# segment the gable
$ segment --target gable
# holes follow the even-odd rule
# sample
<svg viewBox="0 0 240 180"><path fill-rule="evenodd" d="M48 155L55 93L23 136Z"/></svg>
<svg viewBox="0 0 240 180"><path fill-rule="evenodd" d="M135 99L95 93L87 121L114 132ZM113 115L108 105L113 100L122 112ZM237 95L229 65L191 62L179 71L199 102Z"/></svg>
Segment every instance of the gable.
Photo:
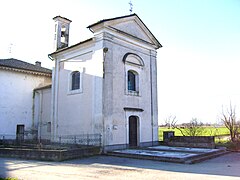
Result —
<svg viewBox="0 0 240 180"><path fill-rule="evenodd" d="M141 40L143 42L149 43L157 49L161 47L163 47L150 31L147 27L142 21L136 14L126 16L103 20L89 26L87 27L94 33L95 33L105 28L110 29L123 35L128 36L137 40Z"/></svg>
<svg viewBox="0 0 240 180"><path fill-rule="evenodd" d="M111 26L112 27L116 29L121 31L138 38L150 43L152 43L151 39L150 39L146 33L138 23L134 20L130 20L130 21L121 22L121 23Z"/></svg>

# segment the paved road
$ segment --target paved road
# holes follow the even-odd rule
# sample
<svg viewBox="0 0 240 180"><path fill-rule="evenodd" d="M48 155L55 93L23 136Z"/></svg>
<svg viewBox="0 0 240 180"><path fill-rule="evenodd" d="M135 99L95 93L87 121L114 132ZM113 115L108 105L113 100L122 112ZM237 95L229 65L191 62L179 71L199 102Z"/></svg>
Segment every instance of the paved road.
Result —
<svg viewBox="0 0 240 180"><path fill-rule="evenodd" d="M0 177L16 177L20 179L33 180L55 179L59 180L64 179L102 179L106 180L111 179L152 179L171 180L192 179L196 180L201 179L201 180L216 179L220 180L235 179L240 179L240 153L232 153L196 164L188 165L190 164L179 164L145 160L122 158L106 156L98 156L81 159L62 162L46 162L4 158L0 158Z"/></svg>

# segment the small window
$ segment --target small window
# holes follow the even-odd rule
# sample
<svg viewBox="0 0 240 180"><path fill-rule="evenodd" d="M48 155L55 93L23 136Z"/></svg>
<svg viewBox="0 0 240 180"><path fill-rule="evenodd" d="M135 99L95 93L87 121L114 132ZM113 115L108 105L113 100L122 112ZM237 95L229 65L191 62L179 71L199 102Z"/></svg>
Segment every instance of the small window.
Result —
<svg viewBox="0 0 240 180"><path fill-rule="evenodd" d="M78 71L74 71L72 74L72 79L71 90L75 90L80 89L80 72Z"/></svg>
<svg viewBox="0 0 240 180"><path fill-rule="evenodd" d="M136 74L133 72L132 71L128 71L128 90L131 91L136 91Z"/></svg>

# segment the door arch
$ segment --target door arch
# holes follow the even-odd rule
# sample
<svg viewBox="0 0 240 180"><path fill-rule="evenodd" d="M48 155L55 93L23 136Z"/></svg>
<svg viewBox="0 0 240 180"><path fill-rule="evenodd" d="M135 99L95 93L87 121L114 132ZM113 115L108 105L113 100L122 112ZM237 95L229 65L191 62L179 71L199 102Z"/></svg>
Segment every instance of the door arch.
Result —
<svg viewBox="0 0 240 180"><path fill-rule="evenodd" d="M139 140L138 142L139 139L138 137L139 131L139 118L136 116L130 116L129 119L129 147L134 147L138 146L139 142L138 144Z"/></svg>

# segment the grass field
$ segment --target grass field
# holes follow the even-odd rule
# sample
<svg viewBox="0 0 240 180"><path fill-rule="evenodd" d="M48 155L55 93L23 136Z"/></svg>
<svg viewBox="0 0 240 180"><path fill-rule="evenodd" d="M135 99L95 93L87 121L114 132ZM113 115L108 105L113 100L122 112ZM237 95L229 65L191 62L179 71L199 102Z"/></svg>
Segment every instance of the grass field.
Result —
<svg viewBox="0 0 240 180"><path fill-rule="evenodd" d="M201 135L202 136L220 136L229 135L229 130L225 127L204 127L204 129ZM181 132L179 131L181 130L179 130L175 128L175 129L164 127L159 127L159 140L162 141L163 139L163 132L166 131L173 131L175 132L175 136L182 136ZM215 138L216 140L219 138Z"/></svg>

